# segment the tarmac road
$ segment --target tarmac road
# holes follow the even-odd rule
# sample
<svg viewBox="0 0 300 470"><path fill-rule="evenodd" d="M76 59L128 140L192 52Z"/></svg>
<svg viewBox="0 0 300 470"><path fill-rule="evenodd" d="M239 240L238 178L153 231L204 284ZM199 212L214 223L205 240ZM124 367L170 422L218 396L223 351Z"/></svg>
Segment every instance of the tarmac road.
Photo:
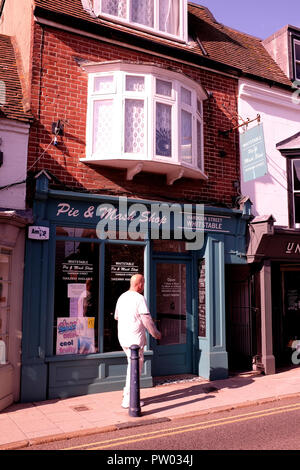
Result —
<svg viewBox="0 0 300 470"><path fill-rule="evenodd" d="M265 404L246 407L224 412L189 418L185 418L153 425L133 427L109 433L101 434L51 443L27 448L27 450L50 450L83 451L87 450L98 451L105 451L105 458L122 458L122 454L117 454L113 451L136 451L133 455L139 455L138 451L150 450L166 450L175 452L188 450L192 451L201 450L300 450L300 399L290 398ZM113 462L122 467L123 461ZM139 468L137 460L134 468ZM186 461L184 466L192 466Z"/></svg>

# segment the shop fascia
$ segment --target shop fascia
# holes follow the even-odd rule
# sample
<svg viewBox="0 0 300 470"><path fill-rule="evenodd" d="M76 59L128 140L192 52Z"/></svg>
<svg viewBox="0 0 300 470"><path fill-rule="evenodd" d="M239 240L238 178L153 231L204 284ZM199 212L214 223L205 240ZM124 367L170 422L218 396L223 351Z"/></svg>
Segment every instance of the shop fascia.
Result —
<svg viewBox="0 0 300 470"><path fill-rule="evenodd" d="M80 220L95 224L97 237L102 240L108 239L129 239L133 240L144 239L169 239L186 240L186 250L198 250L202 248L204 241L204 234L207 224L213 225L216 230L221 227L222 221L217 218L213 221L208 219L204 214L204 205L200 204L183 204L151 203L150 205L140 202L129 204L127 197L119 197L117 204L105 203L97 205L91 205L83 208L67 202L58 202L56 210L56 220L71 221Z"/></svg>

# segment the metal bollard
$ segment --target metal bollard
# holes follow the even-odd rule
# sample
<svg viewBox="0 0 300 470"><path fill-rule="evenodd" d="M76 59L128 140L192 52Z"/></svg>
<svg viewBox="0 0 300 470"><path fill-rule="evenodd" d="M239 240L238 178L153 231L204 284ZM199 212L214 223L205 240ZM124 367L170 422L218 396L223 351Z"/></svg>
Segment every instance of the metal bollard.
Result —
<svg viewBox="0 0 300 470"><path fill-rule="evenodd" d="M141 416L140 399L140 385L139 362L139 345L132 345L130 348L131 352L130 361L130 392L129 415L132 417L137 417Z"/></svg>

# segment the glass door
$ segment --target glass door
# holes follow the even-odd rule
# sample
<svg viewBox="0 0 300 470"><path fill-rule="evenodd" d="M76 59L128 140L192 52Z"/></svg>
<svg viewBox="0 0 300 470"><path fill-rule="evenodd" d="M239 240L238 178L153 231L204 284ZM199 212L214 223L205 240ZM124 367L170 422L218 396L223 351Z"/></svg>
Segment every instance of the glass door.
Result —
<svg viewBox="0 0 300 470"><path fill-rule="evenodd" d="M191 267L189 261L182 261L158 260L154 262L154 280L153 313L158 328L163 335L160 341L152 340L152 347L154 351L153 368L153 376L177 374L192 373L192 368L191 353L192 349L191 314L191 296L189 286L191 286Z"/></svg>

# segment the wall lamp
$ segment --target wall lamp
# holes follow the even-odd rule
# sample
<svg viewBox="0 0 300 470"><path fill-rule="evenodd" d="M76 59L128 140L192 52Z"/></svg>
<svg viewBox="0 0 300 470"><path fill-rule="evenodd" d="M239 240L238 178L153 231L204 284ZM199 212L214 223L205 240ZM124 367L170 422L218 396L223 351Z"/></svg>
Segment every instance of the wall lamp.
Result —
<svg viewBox="0 0 300 470"><path fill-rule="evenodd" d="M58 145L58 141L57 136L59 135L63 135L64 129L64 125L62 121L61 120L57 120L57 121L52 123L52 134L54 134L53 145L57 146Z"/></svg>

